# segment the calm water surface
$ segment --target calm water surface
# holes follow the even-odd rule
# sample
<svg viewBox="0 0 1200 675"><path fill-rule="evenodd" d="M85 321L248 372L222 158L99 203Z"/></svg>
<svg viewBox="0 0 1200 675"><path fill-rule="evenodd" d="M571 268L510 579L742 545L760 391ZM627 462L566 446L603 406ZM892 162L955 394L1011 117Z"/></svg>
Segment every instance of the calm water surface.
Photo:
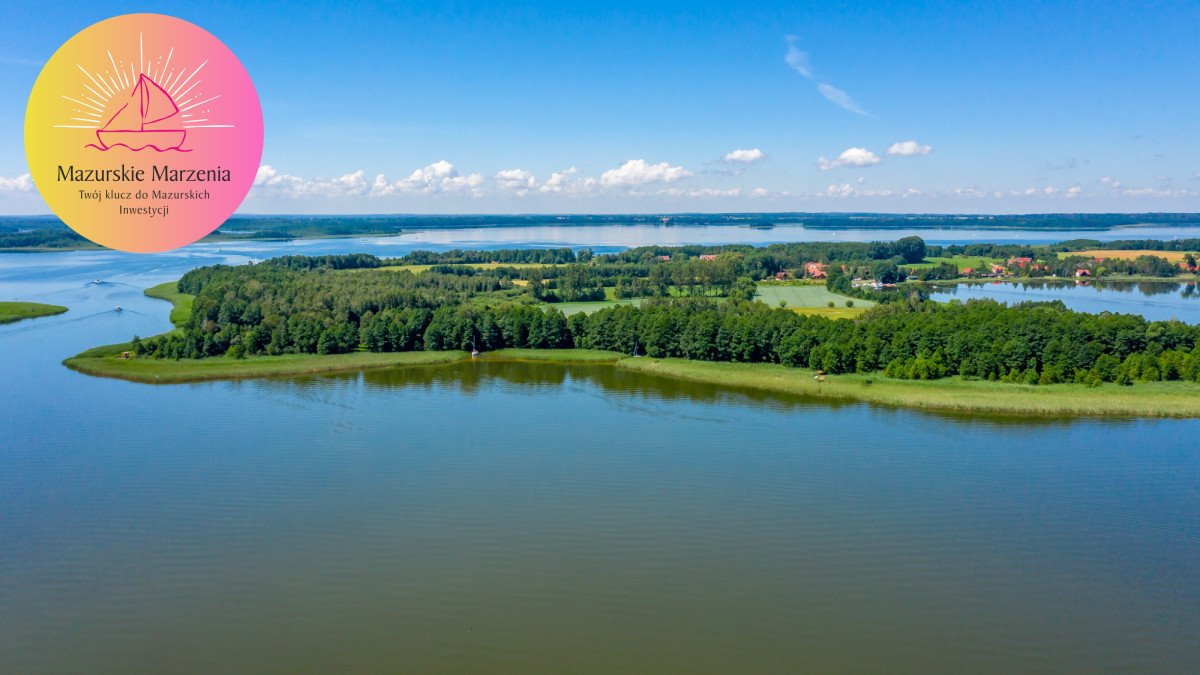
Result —
<svg viewBox="0 0 1200 675"><path fill-rule="evenodd" d="M0 256L0 295L68 304L69 313L0 329L0 672L267 671L327 670L720 672L857 670L896 672L1123 671L1194 672L1200 655L1200 424L1193 420L1020 420L961 417L772 396L631 374L608 367L484 362L318 377L156 386L87 377L61 367L60 360L84 348L166 330L168 304L142 297L141 290L195 265L272 255L261 243L253 251L196 247L164 257L106 253Z"/></svg>
<svg viewBox="0 0 1200 675"><path fill-rule="evenodd" d="M1011 304L1029 301L1059 301L1072 310L1093 313L1107 312L1133 314L1140 314L1151 320L1177 320L1193 324L1200 323L1200 291L1195 283L1173 282L1044 282L998 282L982 284L963 284L931 293L932 298L940 301L990 298Z"/></svg>

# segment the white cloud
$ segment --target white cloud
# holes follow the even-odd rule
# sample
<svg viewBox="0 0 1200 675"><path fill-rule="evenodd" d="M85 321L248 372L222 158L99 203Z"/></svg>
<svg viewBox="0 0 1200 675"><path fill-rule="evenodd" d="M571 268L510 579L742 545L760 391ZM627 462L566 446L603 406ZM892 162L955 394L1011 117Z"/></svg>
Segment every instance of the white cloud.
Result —
<svg viewBox="0 0 1200 675"><path fill-rule="evenodd" d="M971 187L959 188L954 189L951 194L958 197L979 198L983 198L989 196L987 192L972 185Z"/></svg>
<svg viewBox="0 0 1200 675"><path fill-rule="evenodd" d="M749 149L736 149L724 155L723 161L727 163L737 163L748 164L760 161L765 158L765 154L760 148L753 148Z"/></svg>
<svg viewBox="0 0 1200 675"><path fill-rule="evenodd" d="M655 194L658 196L700 198L729 197L739 197L741 194L741 188L735 188L723 190L708 188L691 188L687 189L675 188L665 188L660 190Z"/></svg>
<svg viewBox="0 0 1200 675"><path fill-rule="evenodd" d="M627 161L618 168L605 171L600 177L600 185L604 187L625 187L657 182L673 182L692 175L691 172L679 166L672 167L666 161L651 165L640 159Z"/></svg>
<svg viewBox="0 0 1200 675"><path fill-rule="evenodd" d="M857 104L849 94L827 83L819 83L817 87L818 92L822 94L825 98L848 111L861 115L868 115L868 113Z"/></svg>
<svg viewBox="0 0 1200 675"><path fill-rule="evenodd" d="M757 187L751 191L750 196L754 198L761 198L769 196L769 191L762 187Z"/></svg>
<svg viewBox="0 0 1200 675"><path fill-rule="evenodd" d="M539 188L539 192L548 193L574 195L590 193L597 186L597 180L591 177L575 178L579 170L573 166L558 172L553 173Z"/></svg>
<svg viewBox="0 0 1200 675"><path fill-rule="evenodd" d="M833 184L829 185L824 194L831 197L849 197L854 195L857 193L857 189L847 183L841 184Z"/></svg>
<svg viewBox="0 0 1200 675"><path fill-rule="evenodd" d="M387 196L397 192L406 193L433 194L458 193L465 192L475 197L482 196L481 186L484 182L483 176L478 173L463 175L448 161L442 160L415 170L406 178L390 183L384 174L377 175L370 194L377 196Z"/></svg>
<svg viewBox="0 0 1200 675"><path fill-rule="evenodd" d="M1082 192L1082 188L1079 186L1074 186L1068 189L1067 189L1065 194L1067 198L1075 198L1079 196Z"/></svg>
<svg viewBox="0 0 1200 675"><path fill-rule="evenodd" d="M886 152L889 155L909 156L918 155L929 155L933 148L929 145L921 144L914 140L907 140L909 141L898 142L891 145Z"/></svg>
<svg viewBox="0 0 1200 675"><path fill-rule="evenodd" d="M1113 189L1119 189L1121 186L1121 182L1112 178L1108 176L1103 176L1105 177L1100 178L1099 182Z"/></svg>
<svg viewBox="0 0 1200 675"><path fill-rule="evenodd" d="M533 189L537 188L537 181L532 173L522 169L507 169L497 172L494 179L497 185L502 189L512 191L518 196L523 196Z"/></svg>
<svg viewBox="0 0 1200 675"><path fill-rule="evenodd" d="M265 192L292 197L320 196L327 197L367 195L369 189L365 176L365 172L361 170L331 179L322 178L306 179L286 174L282 174L269 165L263 165L258 169L253 185L259 192Z"/></svg>
<svg viewBox="0 0 1200 675"><path fill-rule="evenodd" d="M809 60L809 54L797 46L798 37L793 35L786 36L787 50L784 60L786 64L806 79L813 79L813 72ZM817 91L828 100L849 111L861 115L869 114L859 106L848 93L830 84L822 82L817 84Z"/></svg>
<svg viewBox="0 0 1200 675"><path fill-rule="evenodd" d="M798 48L796 44L798 37L789 34L786 38L788 48L785 57L785 61L788 65L805 78L812 78L812 73L811 68L809 64L808 53Z"/></svg>
<svg viewBox="0 0 1200 675"><path fill-rule="evenodd" d="M879 163L883 160L872 152L864 148L857 147L853 147L844 151L835 160L828 160L824 157L818 158L818 165L823 170L827 170L846 166L861 167L871 166Z"/></svg>
<svg viewBox="0 0 1200 675"><path fill-rule="evenodd" d="M30 172L14 178L0 177L0 192L28 192L34 190L34 186Z"/></svg>

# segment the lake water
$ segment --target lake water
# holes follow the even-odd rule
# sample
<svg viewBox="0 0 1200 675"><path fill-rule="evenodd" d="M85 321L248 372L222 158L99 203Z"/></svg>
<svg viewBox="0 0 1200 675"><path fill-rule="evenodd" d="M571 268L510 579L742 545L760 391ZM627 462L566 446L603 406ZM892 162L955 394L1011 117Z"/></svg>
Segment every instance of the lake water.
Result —
<svg viewBox="0 0 1200 675"><path fill-rule="evenodd" d="M60 360L85 348L166 330L168 305L140 292L195 265L267 257L279 251L359 250L359 241L202 246L167 255L135 256L105 252L0 256L0 296L66 304L66 314L0 328L0 672L263 671L327 670L660 672L845 671L930 672L1194 671L1200 657L1200 428L1198 420L1020 419L957 416L797 399L650 377L605 367L485 362L331 376L154 386L84 376L61 367Z"/></svg>
<svg viewBox="0 0 1200 675"><path fill-rule="evenodd" d="M1077 311L1093 313L1107 312L1133 314L1140 314L1151 320L1177 320L1193 324L1200 323L1200 291L1195 283L1173 282L1097 282L1085 281L1033 282L999 282L980 284L961 284L931 293L932 299L940 301L988 298L1011 304L1028 301L1060 301L1069 308Z"/></svg>

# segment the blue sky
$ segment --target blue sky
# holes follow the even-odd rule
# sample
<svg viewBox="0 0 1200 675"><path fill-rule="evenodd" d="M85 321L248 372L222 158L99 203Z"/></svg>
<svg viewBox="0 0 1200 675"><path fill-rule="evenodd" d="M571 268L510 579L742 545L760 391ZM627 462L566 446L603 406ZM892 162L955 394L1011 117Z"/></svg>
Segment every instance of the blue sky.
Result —
<svg viewBox="0 0 1200 675"><path fill-rule="evenodd" d="M8 3L0 38L0 214L47 212L27 178L22 133L25 103L40 67L63 41L92 22L128 12L153 11L187 18L218 36L241 58L259 89L265 120L264 169L241 211L278 213L802 211L957 212L1198 211L1200 201L1200 2L879 2L854 4L762 1L754 3L303 3Z"/></svg>

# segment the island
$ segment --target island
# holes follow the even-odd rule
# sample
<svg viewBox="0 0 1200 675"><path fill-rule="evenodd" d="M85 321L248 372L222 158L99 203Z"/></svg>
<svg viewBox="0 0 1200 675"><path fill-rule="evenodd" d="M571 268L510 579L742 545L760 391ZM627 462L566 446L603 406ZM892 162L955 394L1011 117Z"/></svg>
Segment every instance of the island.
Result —
<svg viewBox="0 0 1200 675"><path fill-rule="evenodd" d="M1176 321L1149 321L1139 315L1074 313L1059 302L1006 304L990 300L935 302L928 298L928 281L910 280L911 270L959 268L963 256L1016 262L1002 274L1055 272L1079 266L1074 248L989 245L987 250L947 250L910 236L892 242L779 244L765 247L725 246L642 247L600 256L584 248L419 252L389 260L366 254L277 257L255 265L201 267L147 293L174 302L172 332L87 351L65 361L69 367L89 374L158 383L441 364L469 358L600 362L651 374L808 396L950 411L1051 415L1200 416L1200 327ZM1189 276L1187 252L1176 263L1160 257L1145 272ZM1116 251L1156 251L1162 242L1124 243ZM1119 263L1094 267L1097 274L1126 270ZM1047 261L1037 270L1019 258Z"/></svg>
<svg viewBox="0 0 1200 675"><path fill-rule="evenodd" d="M66 312L69 308L62 306L30 302L14 302L0 302L0 324L4 324L24 320L60 314Z"/></svg>

